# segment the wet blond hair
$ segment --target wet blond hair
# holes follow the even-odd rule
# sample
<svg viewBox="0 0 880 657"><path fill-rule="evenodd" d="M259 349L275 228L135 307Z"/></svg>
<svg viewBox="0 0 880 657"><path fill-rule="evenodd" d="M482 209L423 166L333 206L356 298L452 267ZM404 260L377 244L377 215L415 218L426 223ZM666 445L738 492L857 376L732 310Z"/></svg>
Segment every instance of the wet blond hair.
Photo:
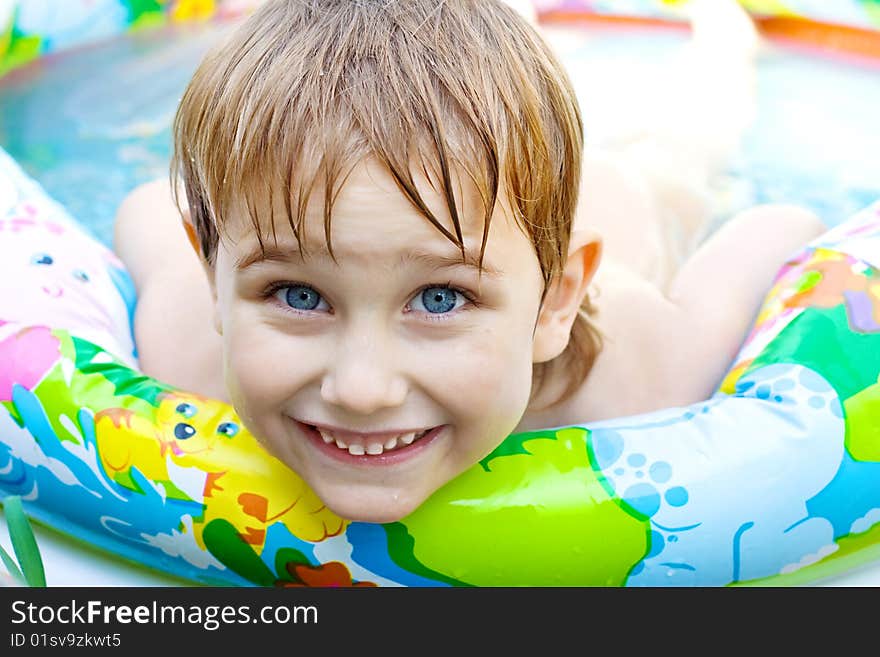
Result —
<svg viewBox="0 0 880 657"><path fill-rule="evenodd" d="M491 219L502 188L514 218L533 243L544 281L544 291L564 270L577 200L583 143L580 109L566 72L536 31L515 10L496 0L267 0L224 43L210 51L194 74L182 98L173 125L172 180L182 181L195 240L203 258L212 267L226 216L234 202L246 206L261 246L266 227L275 236L275 207L283 208L300 248L305 251L303 225L309 197L318 182L323 183L324 235L331 254L330 227L334 198L355 164L370 157L385 165L403 193L436 229L465 253L454 174L461 173L476 186L485 210L480 262L484 253ZM599 334L589 321L590 303L585 299L565 351L554 360L534 366L533 397L543 386L552 368L564 373L566 385L556 402L568 398L585 379L600 348ZM425 204L414 181L423 174L444 194L453 229L446 228ZM268 225L262 224L255 208L262 198L271 209Z"/></svg>

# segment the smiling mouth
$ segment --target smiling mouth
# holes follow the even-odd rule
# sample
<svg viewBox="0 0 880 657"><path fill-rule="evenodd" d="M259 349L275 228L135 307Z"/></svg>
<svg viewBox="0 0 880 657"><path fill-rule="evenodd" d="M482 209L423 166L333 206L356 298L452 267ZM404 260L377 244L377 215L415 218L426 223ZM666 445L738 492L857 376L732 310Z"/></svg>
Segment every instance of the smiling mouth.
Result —
<svg viewBox="0 0 880 657"><path fill-rule="evenodd" d="M434 427L416 432L407 432L389 436L379 437L362 436L354 437L349 435L343 436L334 435L333 431L313 425L302 423L298 423L326 446L340 452L349 454L353 456L378 456L387 455L399 452L418 444L421 440L441 427Z"/></svg>

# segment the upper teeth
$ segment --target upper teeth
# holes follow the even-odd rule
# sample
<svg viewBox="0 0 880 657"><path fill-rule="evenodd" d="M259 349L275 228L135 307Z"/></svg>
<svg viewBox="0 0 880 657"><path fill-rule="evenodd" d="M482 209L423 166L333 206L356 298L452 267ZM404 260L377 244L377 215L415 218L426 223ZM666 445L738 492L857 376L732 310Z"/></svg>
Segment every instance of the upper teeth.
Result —
<svg viewBox="0 0 880 657"><path fill-rule="evenodd" d="M321 429L317 429L326 444L336 443L337 448L347 450L350 454L360 456L365 454L374 455L380 455L386 451L392 450L398 447L412 444L414 441L428 433L428 429L417 433L412 432L389 438L382 442L375 439L368 439L365 445L361 443L357 443L349 444L343 440L332 435L332 433Z"/></svg>

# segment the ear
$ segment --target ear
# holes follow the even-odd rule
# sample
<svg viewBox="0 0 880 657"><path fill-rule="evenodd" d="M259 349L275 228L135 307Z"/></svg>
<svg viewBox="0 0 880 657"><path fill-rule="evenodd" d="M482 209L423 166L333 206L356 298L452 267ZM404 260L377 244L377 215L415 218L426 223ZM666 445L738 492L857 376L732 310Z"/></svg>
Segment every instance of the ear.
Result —
<svg viewBox="0 0 880 657"><path fill-rule="evenodd" d="M537 363L550 361L560 355L568 344L572 327L585 296L589 285L601 260L602 248L601 238L595 231L588 229L580 229L572 233L569 254L561 276L551 284L547 291L538 316L533 341L533 362Z"/></svg>
<svg viewBox="0 0 880 657"><path fill-rule="evenodd" d="M189 211L186 210L181 212L182 223L191 247L199 258L202 258L200 246L197 234L192 222Z"/></svg>

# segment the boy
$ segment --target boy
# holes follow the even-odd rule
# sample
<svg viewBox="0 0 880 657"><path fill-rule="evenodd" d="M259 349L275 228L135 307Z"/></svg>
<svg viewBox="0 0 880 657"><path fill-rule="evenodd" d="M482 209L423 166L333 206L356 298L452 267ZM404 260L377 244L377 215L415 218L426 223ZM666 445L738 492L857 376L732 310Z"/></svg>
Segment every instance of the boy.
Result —
<svg viewBox="0 0 880 657"><path fill-rule="evenodd" d="M115 243L139 290L135 332L144 372L194 392L230 400L244 423L266 448L303 477L330 509L347 519L386 523L404 517L441 486L484 457L511 432L588 422L697 401L711 395L752 322L764 292L787 256L823 229L815 216L793 207L751 209L727 223L661 286L644 273L656 270L645 258L666 258L653 240L641 241L661 221L656 199L621 171L596 160L581 171L582 125L576 98L563 68L529 23L503 3L491 0L274 1L267 2L199 67L182 100L175 122L174 175L182 181L183 224L168 185L152 184L134 192L120 208Z"/></svg>

